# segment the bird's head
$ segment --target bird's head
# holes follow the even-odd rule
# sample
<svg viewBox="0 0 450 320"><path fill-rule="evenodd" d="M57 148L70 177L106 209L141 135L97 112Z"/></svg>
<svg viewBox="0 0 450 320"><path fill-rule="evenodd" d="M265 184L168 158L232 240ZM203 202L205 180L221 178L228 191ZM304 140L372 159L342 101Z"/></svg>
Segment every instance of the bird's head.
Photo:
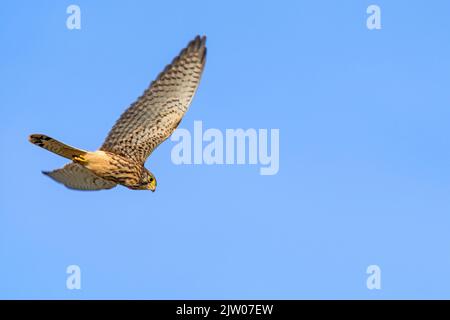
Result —
<svg viewBox="0 0 450 320"><path fill-rule="evenodd" d="M133 186L132 189L139 190L151 190L153 193L156 189L157 184L155 176L148 170L144 168L141 175L139 183L137 186Z"/></svg>

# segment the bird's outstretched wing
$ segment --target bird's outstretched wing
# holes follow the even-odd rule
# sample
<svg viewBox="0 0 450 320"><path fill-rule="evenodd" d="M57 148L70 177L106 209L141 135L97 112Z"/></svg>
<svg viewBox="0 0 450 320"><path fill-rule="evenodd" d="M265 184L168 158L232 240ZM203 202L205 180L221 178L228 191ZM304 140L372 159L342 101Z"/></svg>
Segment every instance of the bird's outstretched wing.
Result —
<svg viewBox="0 0 450 320"><path fill-rule="evenodd" d="M106 180L94 174L93 172L79 164L75 163L69 163L62 168L49 172L42 172L46 175L50 177L54 180L65 185L68 189L87 190L93 190L110 189L116 186L117 184L111 181Z"/></svg>
<svg viewBox="0 0 450 320"><path fill-rule="evenodd" d="M202 72L205 64L206 52L205 42L207 38L197 36L164 70L136 102L131 105L121 116L109 133L100 150L112 152L135 160L144 163L147 158L156 147L169 137L176 128L187 110L199 84Z"/></svg>

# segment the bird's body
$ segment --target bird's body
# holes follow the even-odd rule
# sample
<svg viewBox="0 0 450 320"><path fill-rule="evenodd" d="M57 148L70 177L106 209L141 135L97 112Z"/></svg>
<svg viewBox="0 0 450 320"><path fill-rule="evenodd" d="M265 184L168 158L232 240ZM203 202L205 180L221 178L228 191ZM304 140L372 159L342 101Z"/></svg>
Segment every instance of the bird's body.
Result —
<svg viewBox="0 0 450 320"><path fill-rule="evenodd" d="M179 124L188 108L198 86L204 66L206 55L205 38L197 36L164 70L137 101L130 106L122 115L111 130L102 146L96 151L87 151L70 146L42 134L34 134L29 137L30 142L41 147L73 161L60 169L43 173L71 189L86 190L110 189L119 184L132 189L150 190L154 191L156 187L156 180L153 174L144 167L145 161L155 148L169 137Z"/></svg>
<svg viewBox="0 0 450 320"><path fill-rule="evenodd" d="M109 152L99 150L92 152L87 152L82 159L74 159L74 162L81 164L98 176L110 181L129 187L135 187L139 184L140 178L144 169L143 165L131 159Z"/></svg>

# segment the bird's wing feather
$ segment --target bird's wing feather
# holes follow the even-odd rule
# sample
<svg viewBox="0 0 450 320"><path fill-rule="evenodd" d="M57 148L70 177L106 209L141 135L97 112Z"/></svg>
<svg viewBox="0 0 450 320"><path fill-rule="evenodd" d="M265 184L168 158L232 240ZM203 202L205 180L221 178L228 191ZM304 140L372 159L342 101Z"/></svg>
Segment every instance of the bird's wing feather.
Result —
<svg viewBox="0 0 450 320"><path fill-rule="evenodd" d="M93 190L110 189L116 186L117 184L111 181L106 180L94 174L93 172L79 164L75 163L69 163L62 168L49 172L42 172L51 178L56 181L65 185L68 189L87 190Z"/></svg>
<svg viewBox="0 0 450 320"><path fill-rule="evenodd" d="M109 133L100 150L112 152L135 160L143 163L155 148L170 136L176 128L187 110L199 84L206 57L205 37L197 36L164 70L136 102L131 105L121 116Z"/></svg>

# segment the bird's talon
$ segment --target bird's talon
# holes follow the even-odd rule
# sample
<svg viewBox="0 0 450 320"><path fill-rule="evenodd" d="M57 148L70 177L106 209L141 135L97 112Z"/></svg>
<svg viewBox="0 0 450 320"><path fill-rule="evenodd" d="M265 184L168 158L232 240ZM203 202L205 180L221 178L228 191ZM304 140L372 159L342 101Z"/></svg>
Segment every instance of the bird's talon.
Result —
<svg viewBox="0 0 450 320"><path fill-rule="evenodd" d="M81 155L77 156L74 156L73 159L74 162L82 164L86 164L87 162L87 160Z"/></svg>

